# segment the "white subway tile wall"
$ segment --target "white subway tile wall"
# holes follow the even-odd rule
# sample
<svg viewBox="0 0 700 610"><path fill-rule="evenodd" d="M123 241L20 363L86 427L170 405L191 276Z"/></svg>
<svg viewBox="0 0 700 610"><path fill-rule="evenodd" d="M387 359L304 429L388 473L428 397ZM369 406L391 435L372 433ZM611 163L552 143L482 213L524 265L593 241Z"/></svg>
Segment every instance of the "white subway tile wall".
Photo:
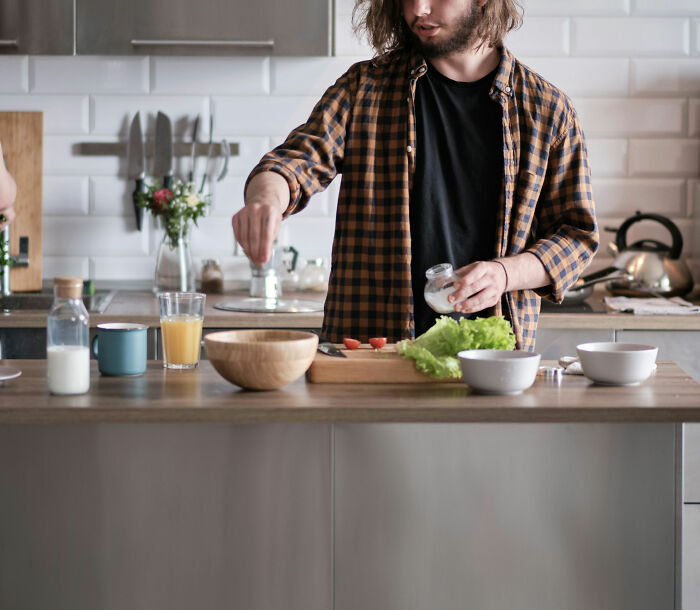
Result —
<svg viewBox="0 0 700 610"><path fill-rule="evenodd" d="M200 140L209 140L209 112L214 116L213 137L238 143L239 155L231 159L227 178L212 187L213 203L209 216L200 222L191 239L195 260L218 256L228 279L248 278L249 266L235 247L229 217L242 206L245 178L260 157L306 118L321 94L353 63L372 56L368 44L354 34L351 22L354 0L335 0L334 57L0 57L0 110L42 110L44 114L44 277L70 273L99 280L151 278L160 232L148 219L141 234L136 231L125 158L82 155L81 142L124 142L133 113L140 111L147 138L153 138L157 111L169 113L177 140L188 141L194 116L201 115ZM600 227L615 227L637 210L667 214L680 227L696 278L700 282L700 1L688 0L525 0L525 24L507 37L506 44L525 63L563 89L575 102L587 136ZM280 241L298 248L301 259L330 256L339 183L337 178L325 192L314 197L307 209L284 222ZM603 231L603 244L592 265L596 269L612 262L606 247L613 235ZM664 227L642 224L632 230L668 242ZM175 170L186 175L190 162L181 158ZM201 175L205 161L199 158L196 171Z"/></svg>

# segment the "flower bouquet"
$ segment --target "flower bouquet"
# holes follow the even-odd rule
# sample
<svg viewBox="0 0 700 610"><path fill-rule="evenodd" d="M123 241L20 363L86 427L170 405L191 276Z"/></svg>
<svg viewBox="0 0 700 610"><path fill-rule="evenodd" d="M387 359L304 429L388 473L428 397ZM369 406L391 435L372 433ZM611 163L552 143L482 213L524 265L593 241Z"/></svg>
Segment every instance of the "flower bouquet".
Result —
<svg viewBox="0 0 700 610"><path fill-rule="evenodd" d="M163 222L166 235L173 246L177 244L177 240L187 236L190 220L196 225L198 219L205 215L209 204L209 195L204 195L196 192L193 184L175 180L169 188L164 188L158 183L153 184L147 188L145 193L140 194L139 205L152 213L153 217L160 218Z"/></svg>
<svg viewBox="0 0 700 610"><path fill-rule="evenodd" d="M171 290L190 291L195 290L194 281L195 275L189 245L189 227L191 222L197 225L197 220L206 214L209 204L209 196L196 192L193 184L176 180L167 188L163 188L159 183L151 184L139 198L139 206L151 212L153 216L161 221L164 229L164 235L159 247L156 262L154 291L158 292Z"/></svg>

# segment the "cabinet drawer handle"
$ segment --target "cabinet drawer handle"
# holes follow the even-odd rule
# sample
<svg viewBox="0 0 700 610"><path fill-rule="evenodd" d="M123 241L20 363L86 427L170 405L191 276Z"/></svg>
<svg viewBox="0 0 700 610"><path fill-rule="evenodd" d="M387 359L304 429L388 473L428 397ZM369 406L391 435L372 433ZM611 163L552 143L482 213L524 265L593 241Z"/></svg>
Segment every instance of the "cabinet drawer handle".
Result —
<svg viewBox="0 0 700 610"><path fill-rule="evenodd" d="M13 39L9 40L5 39L0 39L0 47L18 47L19 43L17 39Z"/></svg>
<svg viewBox="0 0 700 610"><path fill-rule="evenodd" d="M130 41L132 46L224 46L244 48L254 48L261 47L270 48L274 47L274 40L166 40L133 39Z"/></svg>

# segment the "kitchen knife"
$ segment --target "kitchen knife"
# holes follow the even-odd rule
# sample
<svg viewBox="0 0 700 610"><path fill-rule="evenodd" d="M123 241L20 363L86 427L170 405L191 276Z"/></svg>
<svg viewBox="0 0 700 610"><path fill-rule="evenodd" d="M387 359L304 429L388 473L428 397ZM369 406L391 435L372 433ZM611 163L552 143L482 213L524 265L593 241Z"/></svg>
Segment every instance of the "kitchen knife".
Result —
<svg viewBox="0 0 700 610"><path fill-rule="evenodd" d="M347 358L345 354L333 344L329 342L319 342L317 350L329 356Z"/></svg>
<svg viewBox="0 0 700 610"><path fill-rule="evenodd" d="M191 151L190 156L190 170L188 176L188 182L192 183L194 179L195 165L195 161L196 145L198 136L198 132L200 119L200 115L197 115L194 123L192 135Z"/></svg>
<svg viewBox="0 0 700 610"><path fill-rule="evenodd" d="M157 116L156 129L154 175L157 179L162 176L163 188L169 188L172 181L173 173L172 167L173 153L172 124L168 116L159 111Z"/></svg>
<svg viewBox="0 0 700 610"><path fill-rule="evenodd" d="M132 194L132 199L134 208L137 230L141 231L143 222L144 208L139 206L139 195L145 193L147 189L145 182L145 153L140 120L140 114L138 111L132 119L130 128L128 144L128 174L129 178L135 181L135 188Z"/></svg>
<svg viewBox="0 0 700 610"><path fill-rule="evenodd" d="M213 168L211 168L213 160L214 147L213 140L213 115L211 113L210 117L208 150L206 162L205 172L202 178L202 181L200 186L199 193L202 193L208 177L209 176L210 168L215 172L215 164Z"/></svg>
<svg viewBox="0 0 700 610"><path fill-rule="evenodd" d="M222 168L217 178L217 182L221 181L226 175L228 171L229 160L230 156L230 147L228 141L224 138L221 143L221 155L223 158L223 163Z"/></svg>

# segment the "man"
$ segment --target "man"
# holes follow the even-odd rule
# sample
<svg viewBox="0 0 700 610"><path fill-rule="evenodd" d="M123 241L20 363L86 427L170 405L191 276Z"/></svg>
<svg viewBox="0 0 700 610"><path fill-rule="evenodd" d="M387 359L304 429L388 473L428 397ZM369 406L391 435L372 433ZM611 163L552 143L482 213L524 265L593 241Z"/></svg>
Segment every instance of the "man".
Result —
<svg viewBox="0 0 700 610"><path fill-rule="evenodd" d="M5 165L1 141L0 143L0 214L4 214L6 221L0 223L0 231L7 224L13 220L15 216L13 205L16 197L16 185L14 180L7 170Z"/></svg>
<svg viewBox="0 0 700 610"><path fill-rule="evenodd" d="M292 131L284 143L265 156L247 179L244 208L233 217L234 234L251 260L260 264L269 258L282 218L303 209L311 195L327 186L338 173L342 173L328 295L322 333L334 342L348 335L365 341L372 336L388 336L392 341L424 332L436 318L423 299L426 269L435 263L451 262L460 277L451 298L459 315L503 314L511 321L519 349L533 349L541 295L559 302L599 247L584 137L574 110L566 96L518 61L501 45L504 34L521 23L516 0L358 0L355 9L378 55L374 60L354 64L324 95L305 124Z"/></svg>

